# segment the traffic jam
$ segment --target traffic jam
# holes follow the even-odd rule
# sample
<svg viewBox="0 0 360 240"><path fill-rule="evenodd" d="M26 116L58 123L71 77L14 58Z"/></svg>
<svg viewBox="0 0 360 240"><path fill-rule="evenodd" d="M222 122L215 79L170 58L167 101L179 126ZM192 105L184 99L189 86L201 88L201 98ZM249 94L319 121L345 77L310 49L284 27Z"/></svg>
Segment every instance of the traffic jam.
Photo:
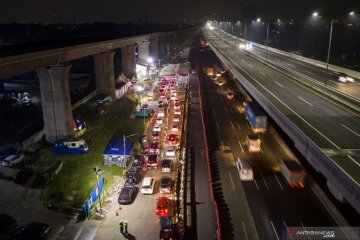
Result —
<svg viewBox="0 0 360 240"><path fill-rule="evenodd" d="M120 205L125 205L132 204L136 199L137 193L145 195L156 195L156 203L154 203L154 214L160 218L160 239L174 239L174 235L172 225L174 214L175 199L174 196L176 176L180 166L178 162L184 106L184 90L180 85L177 76L168 76L159 78L158 85L154 91L154 100L143 104L143 108L151 108L153 113L149 120L149 124L142 139L142 143L139 152L135 155L131 168L127 170L125 174L126 178L124 186L120 192L118 201Z"/></svg>

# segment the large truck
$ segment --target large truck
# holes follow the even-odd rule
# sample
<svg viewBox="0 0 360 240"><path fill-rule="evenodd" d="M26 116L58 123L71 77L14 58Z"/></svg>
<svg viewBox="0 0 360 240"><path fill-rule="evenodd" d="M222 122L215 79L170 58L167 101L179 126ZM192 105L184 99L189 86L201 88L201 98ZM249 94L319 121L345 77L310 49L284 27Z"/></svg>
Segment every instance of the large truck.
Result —
<svg viewBox="0 0 360 240"><path fill-rule="evenodd" d="M247 101L245 107L246 117L250 123L251 127L255 133L261 133L266 132L267 126L267 116L263 109L262 108L257 102L253 101Z"/></svg>
<svg viewBox="0 0 360 240"><path fill-rule="evenodd" d="M282 160L280 164L281 172L291 187L302 188L304 188L305 183L305 175L306 175L304 170L300 164L294 160L290 160L286 159L287 160Z"/></svg>
<svg viewBox="0 0 360 240"><path fill-rule="evenodd" d="M69 139L67 140L57 140L55 141L53 146L53 150L56 155L71 154L77 154L86 153L89 149L89 147L85 140L81 139Z"/></svg>
<svg viewBox="0 0 360 240"><path fill-rule="evenodd" d="M212 67L208 67L207 70L207 75L209 76L213 76L214 74L214 69Z"/></svg>

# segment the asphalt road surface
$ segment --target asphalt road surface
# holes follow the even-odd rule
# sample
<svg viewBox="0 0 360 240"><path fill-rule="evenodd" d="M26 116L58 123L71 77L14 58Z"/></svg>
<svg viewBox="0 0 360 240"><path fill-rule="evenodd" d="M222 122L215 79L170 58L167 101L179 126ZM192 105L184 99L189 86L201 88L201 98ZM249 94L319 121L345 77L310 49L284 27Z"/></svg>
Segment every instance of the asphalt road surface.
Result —
<svg viewBox="0 0 360 240"><path fill-rule="evenodd" d="M205 74L199 72L207 129L207 136L212 158L217 161L219 172L219 185L221 186L231 221L229 225L223 227L227 230L223 231L224 239L282 239L288 227L294 227L327 226L334 226L333 222L312 192L309 188L299 189L291 188L279 171L279 160L288 157L276 141L271 130L261 136L262 146L262 153L256 154L249 154L245 141L246 135L251 132L249 124L245 118L245 114L241 110L244 99L231 79L227 77L221 77L225 82L224 86L219 86ZM254 172L254 181L241 182L235 164L236 157L248 158ZM220 68L219 63L212 51L200 51L199 56L203 67L216 65ZM235 99L231 100L227 99L225 94L230 91L235 93ZM249 218L248 210L252 211ZM245 193L246 199L242 198Z"/></svg>

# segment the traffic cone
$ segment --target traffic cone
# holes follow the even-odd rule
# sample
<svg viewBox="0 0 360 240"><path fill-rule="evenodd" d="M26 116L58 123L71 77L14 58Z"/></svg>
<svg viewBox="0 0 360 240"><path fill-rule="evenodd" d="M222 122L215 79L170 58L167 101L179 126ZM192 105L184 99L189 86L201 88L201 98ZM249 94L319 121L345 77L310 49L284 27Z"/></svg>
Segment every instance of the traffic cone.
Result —
<svg viewBox="0 0 360 240"><path fill-rule="evenodd" d="M116 210L116 216L119 216L118 210Z"/></svg>

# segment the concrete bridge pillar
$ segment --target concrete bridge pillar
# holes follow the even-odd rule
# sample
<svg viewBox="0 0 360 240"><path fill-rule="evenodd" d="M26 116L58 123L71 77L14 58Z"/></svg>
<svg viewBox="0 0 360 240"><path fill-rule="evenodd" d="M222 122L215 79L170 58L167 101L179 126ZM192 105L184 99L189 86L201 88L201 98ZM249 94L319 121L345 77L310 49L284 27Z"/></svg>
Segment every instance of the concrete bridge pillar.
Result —
<svg viewBox="0 0 360 240"><path fill-rule="evenodd" d="M157 64L159 57L159 41L157 37L156 39L152 39L150 42L149 51L150 57L152 57L154 61L154 64Z"/></svg>
<svg viewBox="0 0 360 240"><path fill-rule="evenodd" d="M167 39L165 47L166 59L169 59L171 51L171 45L170 40Z"/></svg>
<svg viewBox="0 0 360 240"><path fill-rule="evenodd" d="M53 142L58 139L62 139L74 136L72 108L69 87L68 76L71 65L60 65L56 66L50 66L46 68L38 69L37 73L39 77L41 98L44 124L45 138L47 142Z"/></svg>
<svg viewBox="0 0 360 240"><path fill-rule="evenodd" d="M104 52L93 56L95 57L94 58L95 72L95 78L96 88L97 94L101 94L99 93L105 94L115 99L115 86L114 69L114 65L113 60L115 53L113 52Z"/></svg>
<svg viewBox="0 0 360 240"><path fill-rule="evenodd" d="M148 41L142 41L144 42L139 42L137 43L138 47L138 57L140 61L140 62L145 63L147 63L149 56L149 48L150 42Z"/></svg>
<svg viewBox="0 0 360 240"><path fill-rule="evenodd" d="M166 41L165 40L165 36L160 36L158 42L158 54L160 59L165 59L166 53L165 55L166 51L165 46Z"/></svg>
<svg viewBox="0 0 360 240"><path fill-rule="evenodd" d="M137 78L136 77L136 58L135 53L137 45L129 45L129 46L123 47L121 48L122 58L122 71L126 77L130 79L133 77Z"/></svg>

